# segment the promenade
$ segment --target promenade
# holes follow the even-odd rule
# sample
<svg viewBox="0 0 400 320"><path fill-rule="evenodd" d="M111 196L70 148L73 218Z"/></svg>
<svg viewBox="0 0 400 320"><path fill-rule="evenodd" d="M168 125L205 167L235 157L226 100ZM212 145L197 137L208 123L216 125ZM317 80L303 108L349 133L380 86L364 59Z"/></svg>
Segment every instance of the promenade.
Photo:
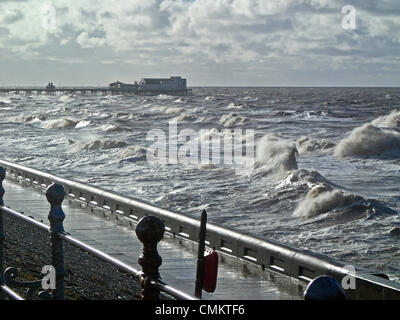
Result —
<svg viewBox="0 0 400 320"><path fill-rule="evenodd" d="M238 259L233 259L220 255L217 288L214 294L203 292L203 299L212 300L224 299L245 300L264 300L301 299L304 287L298 280L264 270ZM66 199L63 204L63 208L66 215L64 222L65 230L74 237L140 270L137 260L142 250L142 245L137 238L134 230L119 225L95 214L86 209L73 205ZM172 286L193 296L195 279L197 254L195 245L187 241L183 241L166 234L164 238L159 245L159 252L163 259L163 263L159 270L163 281ZM16 183L5 180L4 185L6 192L4 197L5 205L11 208L46 224L48 223L47 217L49 210L49 205L44 194L30 187L24 187Z"/></svg>

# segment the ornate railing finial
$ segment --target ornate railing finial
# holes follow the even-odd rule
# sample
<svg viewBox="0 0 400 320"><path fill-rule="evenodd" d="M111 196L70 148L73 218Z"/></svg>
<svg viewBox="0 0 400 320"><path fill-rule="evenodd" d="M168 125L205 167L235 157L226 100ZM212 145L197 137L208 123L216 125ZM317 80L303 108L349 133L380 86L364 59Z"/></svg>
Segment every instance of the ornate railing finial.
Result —
<svg viewBox="0 0 400 320"><path fill-rule="evenodd" d="M143 244L143 251L137 262L142 266L143 272L141 281L142 289L142 294L141 296L142 300L159 300L160 290L157 288L151 285L151 281L160 279L159 268L162 263L162 257L158 254L157 245L161 240L165 232L165 225L159 218L152 216L145 216L138 223L135 230L139 239Z"/></svg>
<svg viewBox="0 0 400 320"><path fill-rule="evenodd" d="M56 287L52 296L55 300L64 300L64 277L66 273L64 266L64 257L63 240L59 236L59 234L64 232L63 222L65 218L65 215L61 206L63 199L64 201L65 192L63 186L58 184L51 184L46 191L46 197L51 205L51 208L48 217L50 222L51 240L52 264L56 272Z"/></svg>
<svg viewBox="0 0 400 320"><path fill-rule="evenodd" d="M3 196L4 196L5 191L3 185L3 181L5 178L6 174L6 170L2 167L0 165L0 206L3 206L4 204Z"/></svg>
<svg viewBox="0 0 400 320"><path fill-rule="evenodd" d="M63 222L65 218L65 215L62 209L61 205L64 199L65 193L63 186L58 184L52 184L47 188L46 193L46 197L51 206L48 218L50 222L51 232L64 232Z"/></svg>

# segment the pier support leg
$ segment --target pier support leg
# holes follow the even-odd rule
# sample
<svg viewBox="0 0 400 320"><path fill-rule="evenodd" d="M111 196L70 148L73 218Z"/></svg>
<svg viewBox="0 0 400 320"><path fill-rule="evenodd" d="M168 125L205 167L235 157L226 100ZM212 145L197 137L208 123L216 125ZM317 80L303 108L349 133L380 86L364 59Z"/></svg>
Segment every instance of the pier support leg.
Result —
<svg viewBox="0 0 400 320"><path fill-rule="evenodd" d="M165 226L163 222L156 217L150 216L146 216L139 221L135 231L139 239L143 244L143 251L138 261L139 265L141 265L143 270L140 282L142 286L141 299L144 300L160 300L160 291L156 286L151 285L151 281L158 280L160 279L159 268L162 263L162 257L158 254L157 245L163 237L165 230Z"/></svg>

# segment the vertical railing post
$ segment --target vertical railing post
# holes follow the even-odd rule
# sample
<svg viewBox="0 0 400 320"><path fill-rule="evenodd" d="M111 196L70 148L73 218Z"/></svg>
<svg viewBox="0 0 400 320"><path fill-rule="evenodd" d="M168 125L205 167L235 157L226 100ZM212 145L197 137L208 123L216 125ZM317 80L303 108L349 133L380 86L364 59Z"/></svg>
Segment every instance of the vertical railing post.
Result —
<svg viewBox="0 0 400 320"><path fill-rule="evenodd" d="M203 286L205 268L204 259L204 255L206 235L206 231L207 215L206 210L203 210L201 217L200 229L199 231L198 254L196 274L196 280L194 296L200 299L201 299Z"/></svg>
<svg viewBox="0 0 400 320"><path fill-rule="evenodd" d="M3 213L1 209L0 211L0 284L4 284L4 256L3 247L5 239L4 229L3 224ZM4 168L0 166L0 206L4 206L4 202L3 198L5 191L3 187L3 181L5 178L6 172ZM4 294L2 290L0 288L0 300L4 299Z"/></svg>
<svg viewBox="0 0 400 320"><path fill-rule="evenodd" d="M64 266L64 255L63 240L59 237L59 233L64 233L63 220L65 219L65 215L62 209L61 204L64 199L65 193L63 186L56 184L51 184L46 191L46 197L51 206L51 208L48 217L50 223L52 264L56 272L56 287L52 296L54 300L64 300L64 277L66 272Z"/></svg>
<svg viewBox="0 0 400 320"><path fill-rule="evenodd" d="M152 216L147 216L140 219L135 230L139 240L143 243L143 251L139 258L138 262L141 266L143 270L140 282L142 287L141 298L143 300L160 300L160 290L156 287L151 285L151 281L160 279L159 268L162 263L162 258L158 253L157 246L163 237L165 230L165 225L159 218Z"/></svg>

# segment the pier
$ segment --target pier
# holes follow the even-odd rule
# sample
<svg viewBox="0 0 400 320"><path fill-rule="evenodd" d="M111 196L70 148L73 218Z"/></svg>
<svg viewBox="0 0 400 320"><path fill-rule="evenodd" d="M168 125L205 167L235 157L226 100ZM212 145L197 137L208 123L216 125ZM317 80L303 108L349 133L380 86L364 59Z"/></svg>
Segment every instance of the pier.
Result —
<svg viewBox="0 0 400 320"><path fill-rule="evenodd" d="M137 90L126 88L118 88L98 86L69 86L57 87L53 89L50 89L46 87L38 87L35 86L31 87L0 87L0 94L5 95L5 94L30 95L35 94L39 95L44 94L51 95L74 94L86 96L95 96L118 95L156 95L161 94L182 96L180 95L186 95L191 93L191 89L187 89L176 91L165 91L143 90Z"/></svg>
<svg viewBox="0 0 400 320"><path fill-rule="evenodd" d="M18 86L14 87L9 86L5 87L0 87L0 94L8 94L12 93L17 94L24 94L28 95L35 94L47 94L51 95L70 94L93 95L97 95L120 94L126 93L128 94L133 92L126 90L119 90L115 88L105 87L92 87L88 86L74 87L68 87L68 86L53 88L48 88L44 86L40 86L24 87Z"/></svg>
<svg viewBox="0 0 400 320"><path fill-rule="evenodd" d="M63 94L98 95L120 95L124 94L147 95L157 95L161 94L172 95L187 95L193 90L186 87L187 80L181 77L175 76L176 77L164 78L144 78L139 82L137 81L133 84L128 84L118 81L111 83L107 86L56 86L51 82L46 86L4 86L0 87L0 94L26 94L24 95L40 94L59 95Z"/></svg>
<svg viewBox="0 0 400 320"><path fill-rule="evenodd" d="M200 222L181 214L157 207L147 202L131 197L126 197L77 182L64 179L41 171L28 168L5 161L0 161L0 165L7 169L7 179L4 184L6 191L4 198L6 205L16 210L33 217L38 221L46 221L49 206L43 193L54 182L63 187L66 194L63 206L65 213L65 230L77 239L134 268L138 268L138 257L143 247L133 231L142 217L157 216L165 225L165 234L159 245L159 253L163 259L160 271L162 280L178 290L193 296L195 285L196 261ZM220 260L218 273L217 288L214 293L203 293L203 299L271 300L282 299L302 299L305 288L314 279L322 275L327 275L339 281L349 274L344 263L320 254L259 238L214 224L207 223L206 247L216 250ZM371 274L360 269L354 274L356 289L347 292L351 299L400 299L400 284Z"/></svg>

